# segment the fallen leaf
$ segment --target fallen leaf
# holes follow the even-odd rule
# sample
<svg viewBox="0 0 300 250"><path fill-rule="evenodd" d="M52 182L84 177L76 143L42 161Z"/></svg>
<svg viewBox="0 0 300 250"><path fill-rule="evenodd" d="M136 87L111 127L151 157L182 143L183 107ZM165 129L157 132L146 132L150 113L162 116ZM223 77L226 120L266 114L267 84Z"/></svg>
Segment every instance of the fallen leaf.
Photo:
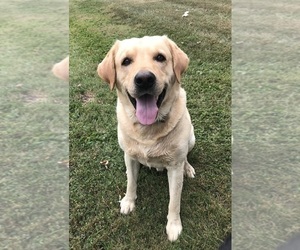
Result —
<svg viewBox="0 0 300 250"><path fill-rule="evenodd" d="M185 11L185 13L181 16L183 17L187 17L189 15L189 11Z"/></svg>

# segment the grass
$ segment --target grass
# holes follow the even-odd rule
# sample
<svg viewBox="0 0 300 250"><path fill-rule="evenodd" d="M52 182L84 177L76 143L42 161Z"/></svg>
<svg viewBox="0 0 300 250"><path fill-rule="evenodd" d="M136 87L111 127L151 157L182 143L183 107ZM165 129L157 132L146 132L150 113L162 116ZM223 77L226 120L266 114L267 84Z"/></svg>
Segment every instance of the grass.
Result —
<svg viewBox="0 0 300 250"><path fill-rule="evenodd" d="M17 0L13 1L1 1L0 6L2 10L0 20L1 47L0 72L1 77L0 106L0 134L1 166L0 181L1 185L0 206L0 249L68 249L68 168L58 163L68 159L68 86L55 78L51 72L52 65L64 57L68 50L68 6L67 1L55 1L45 0L41 2Z"/></svg>
<svg viewBox="0 0 300 250"><path fill-rule="evenodd" d="M233 16L233 107L232 111L233 117L233 176L232 180L233 188L233 246L238 249L274 249L284 241L300 231L300 221L299 156L299 116L300 112L299 83L299 34L300 20L298 15L299 7L296 1L291 1L287 4L276 3L271 1L259 2L250 4L246 1L241 1L234 7Z"/></svg>
<svg viewBox="0 0 300 250"><path fill-rule="evenodd" d="M182 1L83 1L71 0L70 8L70 167L70 249L216 249L231 229L231 143L230 116L231 94L231 45L230 2L221 0L200 2L196 0ZM115 110L117 93L109 91L108 85L101 82L96 72L97 65L104 57L115 40L146 35L162 35L166 34L173 40L188 54L191 60L190 66L182 81L188 96L188 106L195 129L197 144L189 156L189 160L196 170L196 179L185 179L182 197L181 215L183 223L183 233L175 243L168 242L165 231L168 202L168 188L166 172L161 173L145 168L141 169L138 184L138 198L136 211L128 216L122 216L119 212L119 201L126 189L126 179L123 153L117 143L116 117ZM187 10L191 11L187 18L180 17ZM102 161L109 161L106 166Z"/></svg>

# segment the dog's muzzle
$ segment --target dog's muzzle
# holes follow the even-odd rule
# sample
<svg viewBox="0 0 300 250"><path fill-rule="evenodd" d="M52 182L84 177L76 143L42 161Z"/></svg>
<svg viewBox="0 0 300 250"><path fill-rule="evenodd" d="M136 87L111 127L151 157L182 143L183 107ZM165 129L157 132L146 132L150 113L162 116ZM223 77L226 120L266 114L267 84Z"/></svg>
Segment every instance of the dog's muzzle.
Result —
<svg viewBox="0 0 300 250"><path fill-rule="evenodd" d="M136 110L136 116L139 122L143 125L149 125L153 124L156 120L157 114L158 114L158 110L162 103L166 94L166 86L163 90L159 95L155 95L156 79L155 75L149 71L141 71L136 75L134 79L134 83L136 88L136 97L131 96L127 91L129 99L133 105Z"/></svg>

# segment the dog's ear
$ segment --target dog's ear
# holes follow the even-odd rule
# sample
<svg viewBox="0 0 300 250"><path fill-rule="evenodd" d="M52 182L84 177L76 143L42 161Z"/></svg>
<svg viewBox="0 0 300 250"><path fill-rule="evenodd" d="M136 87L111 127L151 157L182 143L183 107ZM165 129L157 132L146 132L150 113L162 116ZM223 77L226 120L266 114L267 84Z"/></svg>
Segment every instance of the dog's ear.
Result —
<svg viewBox="0 0 300 250"><path fill-rule="evenodd" d="M116 80L115 58L115 54L119 46L119 41L116 41L115 43L107 54L105 58L103 60L98 66L97 70L98 74L102 80L103 79L105 82L109 83L111 91L114 88Z"/></svg>
<svg viewBox="0 0 300 250"><path fill-rule="evenodd" d="M170 46L171 51L173 59L173 69L177 79L179 83L181 78L181 77L188 67L189 61L189 59L187 55L170 39L165 36L166 40L167 39Z"/></svg>
<svg viewBox="0 0 300 250"><path fill-rule="evenodd" d="M63 80L68 81L69 79L69 56L68 56L60 62L55 64L52 69L53 74L57 77Z"/></svg>

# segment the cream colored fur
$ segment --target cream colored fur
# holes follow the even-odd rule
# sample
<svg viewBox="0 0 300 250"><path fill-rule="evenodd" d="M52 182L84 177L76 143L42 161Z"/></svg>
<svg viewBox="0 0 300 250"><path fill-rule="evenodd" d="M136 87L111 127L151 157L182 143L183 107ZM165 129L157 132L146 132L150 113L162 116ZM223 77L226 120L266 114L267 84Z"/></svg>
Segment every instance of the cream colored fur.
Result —
<svg viewBox="0 0 300 250"><path fill-rule="evenodd" d="M160 170L166 168L168 173L169 189L170 196L166 230L169 241L176 241L182 230L180 211L181 194L184 174L190 177L194 177L195 172L192 166L187 162L187 154L193 148L195 141L194 133L189 113L186 107L186 94L180 83L181 76L188 67L189 60L186 54L171 40L165 36L155 36L153 37L134 38L116 42L98 67L98 74L105 81L109 83L112 90L116 86L118 96L117 107L118 129L118 142L124 153L125 164L127 169L127 189L125 197L121 200L121 213L126 214L132 212L135 206L138 172L141 164L150 167ZM156 78L154 94L159 96L166 87L166 94L158 111L156 122L151 125L143 125L137 120L135 107L130 101L128 94L134 97L137 95L134 79L138 72L147 70L153 73ZM163 63L153 59L160 53L167 59ZM127 66L122 65L124 58L129 58L133 61Z"/></svg>
<svg viewBox="0 0 300 250"><path fill-rule="evenodd" d="M52 69L53 74L57 77L63 80L68 81L69 79L69 56L68 56L60 62L55 64Z"/></svg>

